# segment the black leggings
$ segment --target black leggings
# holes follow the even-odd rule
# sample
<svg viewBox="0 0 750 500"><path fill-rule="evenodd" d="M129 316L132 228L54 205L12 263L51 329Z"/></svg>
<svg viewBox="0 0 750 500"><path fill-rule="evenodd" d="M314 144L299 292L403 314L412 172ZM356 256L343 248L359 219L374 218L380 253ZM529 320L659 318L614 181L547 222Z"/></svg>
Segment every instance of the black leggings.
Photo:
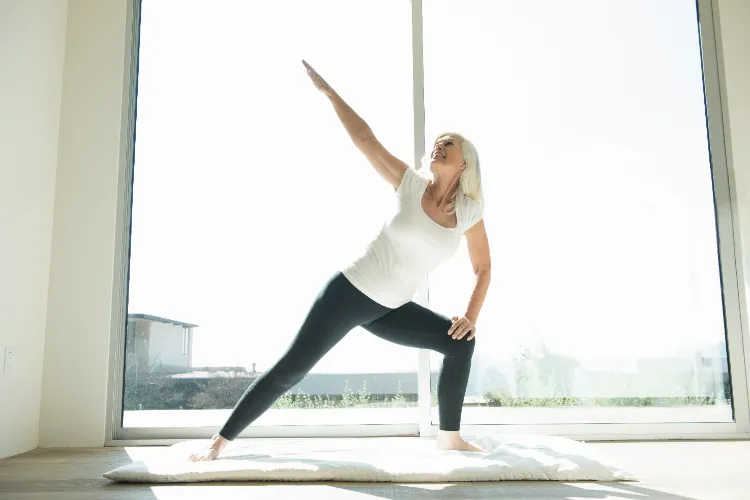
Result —
<svg viewBox="0 0 750 500"><path fill-rule="evenodd" d="M455 340L447 334L452 324L450 319L412 302L395 309L389 309L371 300L352 285L343 274L337 273L326 285L317 297L295 338L285 353L272 368L265 372L246 390L219 434L226 439L233 440L251 423L261 415L281 396L300 382L316 363L352 329L359 325L381 338L400 345L428 349L441 353L444 357L438 380L438 398L440 430L459 431L463 403L475 341Z"/></svg>

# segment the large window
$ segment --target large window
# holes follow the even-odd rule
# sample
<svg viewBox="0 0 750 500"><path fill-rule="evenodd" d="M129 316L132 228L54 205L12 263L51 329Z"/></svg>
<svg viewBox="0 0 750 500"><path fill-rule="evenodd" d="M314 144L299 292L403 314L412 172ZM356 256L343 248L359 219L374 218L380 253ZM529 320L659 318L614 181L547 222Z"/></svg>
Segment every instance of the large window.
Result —
<svg viewBox="0 0 750 500"><path fill-rule="evenodd" d="M124 398L124 427L220 425L251 381L283 354L324 282L340 267L356 257L379 228L390 205L391 193L350 141L329 103L310 83L300 59L308 59L370 123L397 156L409 159L413 156L411 30L408 1L221 2L147 1L142 3L130 271L129 318L134 336L127 356ZM384 342L358 328L318 364L310 375L256 423L260 425L405 423L415 421L417 378L414 351ZM182 355L184 327L193 329L190 357Z"/></svg>
<svg viewBox="0 0 750 500"><path fill-rule="evenodd" d="M350 141L329 103L311 84L300 61L305 57L369 123L389 151L412 165L439 132L460 132L476 144L481 159L486 224L492 250L494 278L482 312L463 416L463 424L660 424L733 422L732 403L712 167L708 147L699 26L695 3L687 1L503 0L331 0L270 2L141 0L136 132L129 268L129 285L121 430L155 430L130 436L168 435L165 430L211 428L222 424L246 387L284 353L323 283L362 252L392 209L392 193ZM435 385L441 357L389 344L357 328L317 364L311 373L253 425L269 429L360 427L358 434L431 432L436 427ZM474 280L465 243L456 256L427 278L417 299L449 317L464 312Z"/></svg>
<svg viewBox="0 0 750 500"><path fill-rule="evenodd" d="M460 130L477 143L483 169L487 227L493 250L493 283L482 315L464 423L625 422L715 422L732 420L714 205L703 95L700 43L693 1L582 1L561 3L553 0L462 1L460 10L452 0L424 1L425 104L427 139L446 129ZM473 283L466 249L430 279L430 306L447 313L461 313Z"/></svg>

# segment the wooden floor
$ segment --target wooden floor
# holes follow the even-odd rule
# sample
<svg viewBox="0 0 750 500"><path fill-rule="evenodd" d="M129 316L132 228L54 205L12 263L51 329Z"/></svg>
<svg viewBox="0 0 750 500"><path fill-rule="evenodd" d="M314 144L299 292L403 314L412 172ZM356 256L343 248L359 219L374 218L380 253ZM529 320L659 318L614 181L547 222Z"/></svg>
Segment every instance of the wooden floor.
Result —
<svg viewBox="0 0 750 500"><path fill-rule="evenodd" d="M116 484L102 478L102 473L149 454L160 452L158 448L120 448L57 450L37 450L0 461L0 500L60 499L64 500L114 499L131 500L188 500L195 499L222 500L243 499L272 500L294 499L357 500L398 499L409 500L446 499L541 499L590 500L750 500L750 441L724 442L674 442L596 443L590 444L602 449L624 468L636 474L642 481L630 483L583 483L527 482L422 484L325 483L280 484L276 483L220 483L181 485ZM351 440L337 440L341 446L356 446ZM296 445L287 440L278 442L283 447ZM390 438L390 444L397 439L412 440L417 438Z"/></svg>

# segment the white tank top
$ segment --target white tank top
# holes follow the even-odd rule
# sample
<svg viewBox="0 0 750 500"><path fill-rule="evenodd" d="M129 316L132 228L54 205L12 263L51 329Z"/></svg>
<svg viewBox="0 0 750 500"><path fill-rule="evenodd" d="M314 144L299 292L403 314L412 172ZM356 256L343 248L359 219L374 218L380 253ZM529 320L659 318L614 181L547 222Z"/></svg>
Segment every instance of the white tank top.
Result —
<svg viewBox="0 0 750 500"><path fill-rule="evenodd" d="M423 210L421 201L429 181L411 168L407 168L396 192L398 199L398 208L394 216L385 223L380 233L368 246L366 252L343 271L346 278L360 291L374 301L386 307L395 309L412 300L419 284L426 275L455 254L463 234L482 218L481 203L463 195L456 206L457 224L456 228L446 228L431 219Z"/></svg>

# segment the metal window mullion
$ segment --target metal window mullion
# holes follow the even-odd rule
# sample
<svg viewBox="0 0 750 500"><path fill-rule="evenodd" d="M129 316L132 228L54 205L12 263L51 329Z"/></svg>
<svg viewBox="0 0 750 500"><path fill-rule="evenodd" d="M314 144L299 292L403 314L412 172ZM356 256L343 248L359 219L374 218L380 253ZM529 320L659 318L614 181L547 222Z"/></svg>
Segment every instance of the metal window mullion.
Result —
<svg viewBox="0 0 750 500"><path fill-rule="evenodd" d="M135 123L140 31L141 0L128 0L126 21L127 31L126 45L127 49L124 63L123 103L118 190L118 211L116 223L116 233L114 265L109 371L107 405L105 428L105 441L109 442L117 439L123 432L122 421L124 386L124 374L126 359L127 304L128 298L130 255L130 236L135 137Z"/></svg>
<svg viewBox="0 0 750 500"><path fill-rule="evenodd" d="M422 6L422 0L411 0L413 93L413 141L414 167L418 170L421 166L421 159L424 155L425 121L424 92L423 41ZM418 349L418 409L420 436L428 435L431 431L430 352L425 349ZM417 290L416 301L425 306L429 306L429 284L426 276Z"/></svg>

